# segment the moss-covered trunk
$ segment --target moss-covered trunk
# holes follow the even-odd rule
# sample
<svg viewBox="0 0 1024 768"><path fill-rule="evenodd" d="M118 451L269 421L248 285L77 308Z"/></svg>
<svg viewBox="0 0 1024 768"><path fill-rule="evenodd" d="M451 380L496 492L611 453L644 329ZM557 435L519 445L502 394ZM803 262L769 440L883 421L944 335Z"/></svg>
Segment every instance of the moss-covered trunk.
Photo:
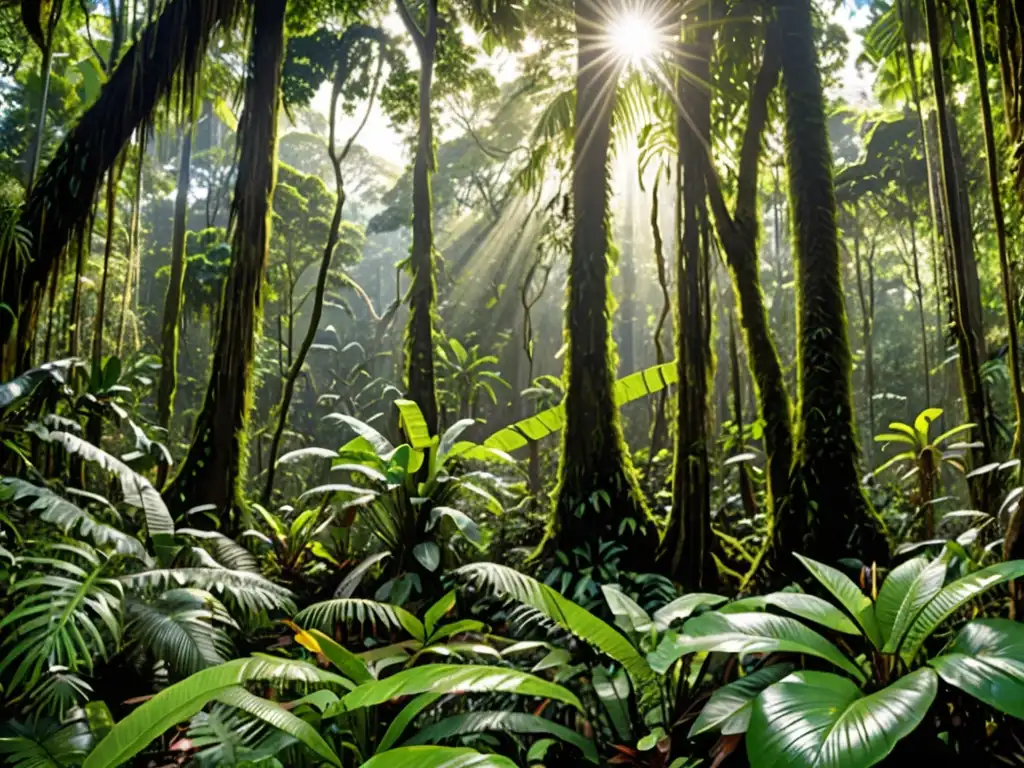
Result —
<svg viewBox="0 0 1024 768"><path fill-rule="evenodd" d="M0 300L21 315L35 316L49 273L58 267L62 253L75 228L83 226L102 179L129 142L133 131L150 119L159 100L170 96L175 80L180 78L190 93L207 46L217 26L233 21L246 4L239 0L171 0L155 23L148 26L139 39L127 52L94 103L65 138L54 157L37 180L26 203L21 222L32 238L31 261L20 261L11 253L0 254ZM0 312L0 345L7 343L12 330L12 315Z"/></svg>
<svg viewBox="0 0 1024 768"><path fill-rule="evenodd" d="M781 57L784 88L786 152L797 290L798 428L796 459L800 482L806 494L804 543L789 542L789 551L803 551L815 558L830 563L844 556L858 556L868 562L887 555L878 520L861 487L853 413L851 379L852 365L841 273L832 160L826 125L826 111L813 32L811 0L779 0L777 6L782 38Z"/></svg>
<svg viewBox="0 0 1024 768"><path fill-rule="evenodd" d="M431 174L434 166L431 92L436 54L438 13L437 0L428 0L426 4L426 27L421 30L403 0L397 0L406 27L415 42L420 60L418 118L418 135L413 170L413 238L409 261L412 277L409 299L410 304L406 343L406 372L408 396L417 403L432 435L438 432L438 410L433 359L433 319L435 295L431 186Z"/></svg>
<svg viewBox="0 0 1024 768"><path fill-rule="evenodd" d="M271 227L270 212L276 173L277 120L285 38L284 27L286 0L260 0L255 9L244 109L239 125L239 170L232 207L232 264L222 297L219 330L213 356L214 364L202 412L198 418L190 450L178 474L165 493L168 503L178 510L201 504L214 504L220 513L228 514L237 501L239 480L246 472L247 432L252 390L251 378L255 339L262 304L264 275Z"/></svg>
<svg viewBox="0 0 1024 768"><path fill-rule="evenodd" d="M975 435L983 445L973 451L973 464L980 466L990 462L993 448L989 429L988 406L980 371L983 343L980 310L980 299L977 295L977 266L974 261L973 248L969 249L971 234L964 227L966 221L957 160L959 142L953 137L954 127L947 101L936 0L924 0L936 103L942 188L951 255L950 274L955 332L960 353L958 359L966 420L977 425ZM976 478L970 487L974 507L986 511L990 506L991 474Z"/></svg>
<svg viewBox="0 0 1024 768"><path fill-rule="evenodd" d="M650 564L650 549L646 551L634 540L647 535L648 544L654 545L654 530L624 442L613 395L614 349L611 341L607 211L608 180L607 165L617 68L601 57L609 55L593 30L600 28L606 13L599 0L579 0L575 7L578 48L572 190L573 224L565 329L568 350L566 358L566 425L563 433L559 480L548 540L564 552L589 545L596 555L597 542L616 539L628 545L626 565Z"/></svg>
<svg viewBox="0 0 1024 768"><path fill-rule="evenodd" d="M710 134L710 59L713 30L708 22L710 4L702 3L680 22L684 43L678 51L676 64L684 74L677 75L678 113L676 117L677 157L676 240L676 362L679 376L677 419L674 437L673 502L662 550L666 572L688 589L710 589L718 580L712 556L712 534L710 522L710 478L708 456L709 384L711 375L709 241L705 175Z"/></svg>

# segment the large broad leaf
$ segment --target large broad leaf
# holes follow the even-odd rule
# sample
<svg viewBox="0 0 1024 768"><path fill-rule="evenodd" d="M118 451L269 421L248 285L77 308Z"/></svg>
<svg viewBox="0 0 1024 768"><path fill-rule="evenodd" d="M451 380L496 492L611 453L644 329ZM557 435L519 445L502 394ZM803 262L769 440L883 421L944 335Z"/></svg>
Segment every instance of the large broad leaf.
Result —
<svg viewBox="0 0 1024 768"><path fill-rule="evenodd" d="M443 694L437 693L426 693L418 696L408 703L392 721L377 747L378 752L386 751L399 741L405 730L415 719L420 713L442 698Z"/></svg>
<svg viewBox="0 0 1024 768"><path fill-rule="evenodd" d="M525 446L531 441L535 441L562 429L565 423L565 406L560 404L504 428L493 434L484 441L483 446L509 452ZM617 407L659 391L678 381L678 370L675 362L669 362L636 372L616 381L613 390L613 396Z"/></svg>
<svg viewBox="0 0 1024 768"><path fill-rule="evenodd" d="M830 603L813 595L791 592L779 592L761 596L754 596L737 600L720 609L720 613L737 613L760 610L770 606L778 608L801 618L842 633L860 636L860 631L845 613Z"/></svg>
<svg viewBox="0 0 1024 768"><path fill-rule="evenodd" d="M1024 719L1024 624L1006 619L982 619L970 623L961 630L949 652L929 661L946 683L959 688L992 707L1019 719Z"/></svg>
<svg viewBox="0 0 1024 768"><path fill-rule="evenodd" d="M900 654L907 663L914 659L927 637L963 605L995 586L1013 579L1024 577L1024 561L1019 560L999 563L970 574L947 585L923 608L905 635Z"/></svg>
<svg viewBox="0 0 1024 768"><path fill-rule="evenodd" d="M646 660L620 632L585 609L564 597L553 589L511 568L491 563L478 563L465 566L456 571L457 575L489 588L497 594L529 606L539 611L564 629L621 664L628 671L636 687L653 680L654 675Z"/></svg>
<svg viewBox="0 0 1024 768"><path fill-rule="evenodd" d="M13 379L0 385L0 412L22 401L31 395L41 383L48 380L61 385L65 380L68 371L76 364L76 360L72 358L47 363L37 368L29 370Z"/></svg>
<svg viewBox="0 0 1024 768"><path fill-rule="evenodd" d="M717 689L700 712L689 733L690 738L711 730L718 730L724 735L744 733L748 727L754 701L761 691L790 674L795 667L791 664L776 664L764 668Z"/></svg>
<svg viewBox="0 0 1024 768"><path fill-rule="evenodd" d="M507 758L491 754L483 754L471 749L427 746L412 746L399 748L378 754L362 764L361 768L517 768L516 764Z"/></svg>
<svg viewBox="0 0 1024 768"><path fill-rule="evenodd" d="M422 412L414 401L401 399L395 399L395 404L400 412L400 422L412 448L421 451L429 449L434 442Z"/></svg>
<svg viewBox="0 0 1024 768"><path fill-rule="evenodd" d="M944 582L947 568L945 559L940 558L931 562L920 572L909 586L894 621L883 649L884 653L894 653L911 625L921 611L941 590Z"/></svg>
<svg viewBox="0 0 1024 768"><path fill-rule="evenodd" d="M891 571L885 579L879 592L875 605L875 614L884 640L888 641L899 610L911 585L920 573L928 564L928 560L923 557L916 557L905 562Z"/></svg>
<svg viewBox="0 0 1024 768"><path fill-rule="evenodd" d="M182 681L160 691L114 726L84 761L82 768L114 768L128 761L168 729L198 713L206 704L232 689L251 681L288 679L316 683L344 684L348 682L334 674L324 672L311 665L274 659L266 656L235 660L199 672ZM335 757L329 762L340 766L339 760Z"/></svg>
<svg viewBox="0 0 1024 768"><path fill-rule="evenodd" d="M555 737L578 748L586 759L594 763L599 763L597 749L594 742L576 731L539 716L517 712L491 711L484 711L455 715L423 728L405 743L409 745L430 744L457 736L488 731L516 734L540 734Z"/></svg>
<svg viewBox="0 0 1024 768"><path fill-rule="evenodd" d="M627 632L645 633L652 627L651 617L633 600L616 585L603 585L601 589L604 597L615 618L617 625Z"/></svg>
<svg viewBox="0 0 1024 768"><path fill-rule="evenodd" d="M881 649L884 643L875 615L873 603L870 598L862 592L858 586L844 574L836 569L802 556L795 555L810 572L837 600L853 617L875 647Z"/></svg>
<svg viewBox="0 0 1024 768"><path fill-rule="evenodd" d="M755 613L730 614L710 613L688 620L683 628L683 634L670 633L664 637L658 648L649 658L652 667L658 671L664 671L681 656L702 651L734 653L761 653L784 652L812 655L826 660L859 679L864 680L864 673L834 645L819 634L795 619L767 614Z"/></svg>
<svg viewBox="0 0 1024 768"><path fill-rule="evenodd" d="M478 693L508 693L552 699L570 704L578 709L582 709L582 705L574 694L562 686L529 674L506 668L486 666L472 666L437 664L406 669L386 679L362 684L323 714L328 717L348 711L380 704L396 697L430 693L453 694Z"/></svg>
<svg viewBox="0 0 1024 768"><path fill-rule="evenodd" d="M727 601L726 597L708 593L690 593L675 599L665 605L653 614L654 626L660 631L665 631L675 622L689 618L691 614L701 607L715 607Z"/></svg>
<svg viewBox="0 0 1024 768"><path fill-rule="evenodd" d="M898 743L919 725L936 695L938 679L931 669L920 669L877 693L866 696L849 680L834 674L810 671L798 672L766 689L756 698L746 738L747 753L752 768L868 768L882 761Z"/></svg>

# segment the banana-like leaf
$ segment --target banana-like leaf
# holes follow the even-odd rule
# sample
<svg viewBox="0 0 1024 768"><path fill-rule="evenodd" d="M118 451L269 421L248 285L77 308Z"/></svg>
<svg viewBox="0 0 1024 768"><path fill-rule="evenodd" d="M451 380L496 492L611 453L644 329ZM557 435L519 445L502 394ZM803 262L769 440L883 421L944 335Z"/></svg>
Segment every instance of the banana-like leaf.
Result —
<svg viewBox="0 0 1024 768"><path fill-rule="evenodd" d="M901 606L911 585L924 568L929 564L927 558L917 557L909 560L892 570L885 579L879 592L875 605L876 618L884 639L888 641Z"/></svg>
<svg viewBox="0 0 1024 768"><path fill-rule="evenodd" d="M494 448L507 453L526 446L529 441L536 441L563 428L565 423L565 406L560 404L504 428L493 434L482 443L485 448ZM629 375L615 382L613 390L613 395L617 407L657 392L678 381L678 370L674 361L645 369Z"/></svg>
<svg viewBox="0 0 1024 768"><path fill-rule="evenodd" d="M82 768L114 768L128 761L168 729L194 715L210 702L231 689L252 681L289 679L315 683L337 684L348 683L342 677L321 671L312 665L260 656L234 660L199 672L182 681L160 691L118 723L86 758ZM336 757L329 762L340 765Z"/></svg>
<svg viewBox="0 0 1024 768"><path fill-rule="evenodd" d="M719 609L719 613L737 613L761 610L769 606L775 607L794 615L838 632L854 635L861 635L860 631L847 615L829 602L809 594L790 592L780 592L759 596L753 596L735 601Z"/></svg>
<svg viewBox="0 0 1024 768"><path fill-rule="evenodd" d="M402 399L398 399L394 401L400 413L400 423L413 449L423 451L428 449L433 445L433 440L422 412L414 401Z"/></svg>
<svg viewBox="0 0 1024 768"><path fill-rule="evenodd" d="M376 755L362 764L361 768L518 768L511 759L492 754L483 754L471 749L428 746L412 746L390 750Z"/></svg>
<svg viewBox="0 0 1024 768"><path fill-rule="evenodd" d="M810 671L797 672L764 690L756 699L746 737L747 754L752 768L869 768L885 759L900 740L912 732L924 718L937 692L937 678L932 670L925 668L907 675L885 689L866 696L848 679L834 674Z"/></svg>
<svg viewBox="0 0 1024 768"><path fill-rule="evenodd" d="M682 634L668 633L649 658L652 667L657 671L665 671L678 659L684 655L698 652L755 653L787 652L811 655L826 660L860 680L865 680L864 673L833 644L800 622L792 618L758 613L725 614L710 613L689 620L684 625Z"/></svg>
<svg viewBox="0 0 1024 768"><path fill-rule="evenodd" d="M880 649L884 644L875 614L871 598L864 594L857 585L844 574L836 569L802 556L796 555L799 560L818 581L832 594L862 628L864 633L876 648Z"/></svg>
<svg viewBox="0 0 1024 768"><path fill-rule="evenodd" d="M353 622L362 625L368 622L375 628L378 622L386 629L403 628L412 636L421 642L425 642L425 629L419 619L408 611L398 606L367 599L341 598L313 604L301 611L295 616L295 621L302 626L313 626L329 635L334 633L336 625Z"/></svg>
<svg viewBox="0 0 1024 768"><path fill-rule="evenodd" d="M690 593L675 599L656 611L653 615L655 627L660 631L665 631L675 622L689 618L693 612L702 607L715 607L727 601L726 597L708 593Z"/></svg>
<svg viewBox="0 0 1024 768"><path fill-rule="evenodd" d="M319 447L308 447L288 452L279 458L277 462L277 466L287 465L301 461L307 458L329 459L333 460L339 458L337 451Z"/></svg>
<svg viewBox="0 0 1024 768"><path fill-rule="evenodd" d="M900 653L905 662L910 663L917 654L925 640L949 617L965 604L997 585L1013 579L1024 577L1024 560L1015 560L995 564L965 576L947 585L922 609L904 637Z"/></svg>
<svg viewBox="0 0 1024 768"><path fill-rule="evenodd" d="M1013 717L1024 720L1024 625L1017 621L996 618L975 620L962 629L948 652L929 661L945 682L962 690L990 706Z"/></svg>
<svg viewBox="0 0 1024 768"><path fill-rule="evenodd" d="M552 588L511 568L491 563L476 563L457 569L456 574L488 588L496 594L524 604L540 612L564 629L621 664L627 671L638 688L654 679L654 674L646 660L620 632L582 607L564 597Z"/></svg>
<svg viewBox="0 0 1024 768"><path fill-rule="evenodd" d="M606 602L615 617L616 624L625 631L629 633L646 633L652 626L652 619L642 608L616 585L602 585L601 589Z"/></svg>
<svg viewBox="0 0 1024 768"><path fill-rule="evenodd" d="M442 698L443 694L437 693L424 693L416 697L406 705L398 715L392 721L377 747L377 752L383 752L391 748L401 737L405 730L415 719L420 713Z"/></svg>
<svg viewBox="0 0 1024 768"><path fill-rule="evenodd" d="M910 585L901 604L883 649L884 653L894 653L911 625L921 611L941 590L946 576L947 564L945 559L940 557L931 562L921 571Z"/></svg>
<svg viewBox="0 0 1024 768"><path fill-rule="evenodd" d="M216 699L225 704L243 710L300 741L329 763L340 768L342 764L338 757L316 729L311 725L274 702L256 696L239 685L223 690L217 694Z"/></svg>
<svg viewBox="0 0 1024 768"><path fill-rule="evenodd" d="M319 630L313 629L309 634L316 644L315 650L321 653L326 657L343 673L357 684L368 682L374 679L366 664L361 658L339 644Z"/></svg>
<svg viewBox="0 0 1024 768"><path fill-rule="evenodd" d="M365 707L374 706L396 697L430 693L453 694L480 693L508 693L552 699L566 703L582 710L582 705L574 694L562 686L539 677L512 669L498 667L436 664L406 669L386 679L363 684L342 698L339 703L325 711L324 718Z"/></svg>
<svg viewBox="0 0 1024 768"><path fill-rule="evenodd" d="M690 738L708 731L717 730L726 735L745 733L748 728L754 700L767 687L779 681L791 673L795 667L791 664L776 664L758 670L716 690L704 706L689 733Z"/></svg>
<svg viewBox="0 0 1024 768"><path fill-rule="evenodd" d="M566 743L578 748L586 759L594 763L599 763L597 749L594 742L576 731L539 716L517 712L493 711L482 711L455 715L423 728L405 743L409 745L430 744L462 735L491 731L516 734L539 734L555 737Z"/></svg>
<svg viewBox="0 0 1024 768"><path fill-rule="evenodd" d="M42 382L49 380L59 384L64 382L68 371L78 363L72 358L47 363L37 368L29 370L13 379L0 385L0 411L5 410L29 397Z"/></svg>

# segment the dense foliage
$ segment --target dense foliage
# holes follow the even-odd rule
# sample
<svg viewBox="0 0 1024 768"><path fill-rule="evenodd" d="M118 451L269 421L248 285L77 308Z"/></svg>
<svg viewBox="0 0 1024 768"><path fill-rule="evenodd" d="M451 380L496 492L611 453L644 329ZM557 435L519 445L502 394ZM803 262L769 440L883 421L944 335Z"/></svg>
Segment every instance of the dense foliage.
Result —
<svg viewBox="0 0 1024 768"><path fill-rule="evenodd" d="M163 766L439 768L623 765L638 768L865 768L916 760L1024 766L1024 396L1020 341L1024 10L1018 0L583 0L556 3L460 0L0 0L0 762L20 768Z"/></svg>

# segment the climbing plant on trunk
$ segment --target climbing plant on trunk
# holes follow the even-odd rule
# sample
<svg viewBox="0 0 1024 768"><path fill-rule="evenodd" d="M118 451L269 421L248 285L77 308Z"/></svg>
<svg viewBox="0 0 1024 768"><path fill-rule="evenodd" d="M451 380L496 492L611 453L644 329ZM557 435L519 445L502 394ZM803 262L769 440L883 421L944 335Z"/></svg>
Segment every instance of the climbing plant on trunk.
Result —
<svg viewBox="0 0 1024 768"><path fill-rule="evenodd" d="M223 514L234 508L240 478L245 474L247 455L247 426L251 408L253 355L262 304L264 275L271 227L270 211L276 174L277 121L285 38L284 27L287 0L260 0L253 13L252 39L243 112L238 126L239 168L231 214L232 240L232 263L222 297L219 328L213 356L214 364L203 408L198 418L191 446L178 475L164 493L169 503L180 509L185 502L192 506L212 504Z"/></svg>

